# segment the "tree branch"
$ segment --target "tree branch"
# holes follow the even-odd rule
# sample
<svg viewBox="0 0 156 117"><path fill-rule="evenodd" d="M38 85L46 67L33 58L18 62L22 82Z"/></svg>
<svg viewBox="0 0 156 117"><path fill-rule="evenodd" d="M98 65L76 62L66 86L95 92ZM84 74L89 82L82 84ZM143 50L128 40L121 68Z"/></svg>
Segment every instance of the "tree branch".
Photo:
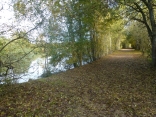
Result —
<svg viewBox="0 0 156 117"><path fill-rule="evenodd" d="M36 49L36 47L34 48L23 56L17 60L13 62L12 63L12 64L18 62L24 58L29 54Z"/></svg>
<svg viewBox="0 0 156 117"><path fill-rule="evenodd" d="M146 0L141 0L146 6L148 9L148 4Z"/></svg>
<svg viewBox="0 0 156 117"><path fill-rule="evenodd" d="M134 4L137 8L141 14L145 25L148 31L148 34L150 35L151 38L152 33L152 31L150 27L147 22L146 16L142 9L141 8L137 3L134 3ZM152 41L152 37L151 39L150 37L151 41Z"/></svg>
<svg viewBox="0 0 156 117"><path fill-rule="evenodd" d="M35 29L41 24L43 23L43 19L39 24L38 22L38 26L37 24L34 28L31 29L23 35L22 36L20 35L16 38L10 41L6 44L0 49L0 52L3 51L5 47L9 45L11 43L17 40L24 38L24 36L25 36L29 33Z"/></svg>
<svg viewBox="0 0 156 117"><path fill-rule="evenodd" d="M135 20L144 24L146 23L142 20L134 17L130 19Z"/></svg>

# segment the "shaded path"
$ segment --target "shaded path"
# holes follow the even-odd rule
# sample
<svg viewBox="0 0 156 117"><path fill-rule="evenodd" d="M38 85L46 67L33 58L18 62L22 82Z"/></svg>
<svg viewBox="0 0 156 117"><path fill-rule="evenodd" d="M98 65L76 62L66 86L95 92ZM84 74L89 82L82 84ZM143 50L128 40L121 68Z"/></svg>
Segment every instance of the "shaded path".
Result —
<svg viewBox="0 0 156 117"><path fill-rule="evenodd" d="M139 52L128 50L121 50L123 51L118 51L108 56L98 60L90 64L74 69L70 70L66 72L54 75L49 78L30 82L13 86L12 91L5 90L5 94L1 96L0 100L1 106L0 104L1 115L7 116L19 113L19 115L25 115L54 117L143 117L141 116L150 117L156 117L156 112L155 89L156 85L154 82L156 75L156 70L150 68L149 63L143 58Z"/></svg>
<svg viewBox="0 0 156 117"><path fill-rule="evenodd" d="M94 105L93 107L97 110L98 110L94 115L93 113L93 117L114 116L154 116L156 113L155 103L154 98L155 93L154 88L156 84L153 84L156 76L156 72L152 71L151 72L150 66L145 59L141 57L141 53L132 50L122 50L114 53L102 59L97 61L90 65L83 66L81 70L80 68L74 70L71 72L75 71L74 76L79 76L76 83L77 87L79 90L87 100L91 100L85 105ZM104 108L102 108L103 104L104 104L108 105ZM80 84L83 88L79 89ZM92 114L91 113L88 117L92 116ZM77 86L78 82L81 83ZM86 89L84 88L87 87ZM98 104L97 106L95 105Z"/></svg>

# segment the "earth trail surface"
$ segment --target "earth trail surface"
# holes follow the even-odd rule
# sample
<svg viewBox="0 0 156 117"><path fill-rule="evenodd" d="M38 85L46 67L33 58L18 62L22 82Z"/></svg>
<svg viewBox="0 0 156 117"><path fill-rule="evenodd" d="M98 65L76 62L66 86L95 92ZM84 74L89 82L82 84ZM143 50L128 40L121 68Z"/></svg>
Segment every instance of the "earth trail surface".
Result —
<svg viewBox="0 0 156 117"><path fill-rule="evenodd" d="M61 73L53 75L49 78L45 78L33 81L27 83L11 85L2 87L0 91L0 117L4 117L11 116L16 117L20 116L27 117L92 117L152 117L156 117L156 92L155 94L156 86L155 82L156 76L156 70L152 68L145 58L141 56L141 53L133 50L121 50L115 52L92 63L84 66L80 67Z"/></svg>

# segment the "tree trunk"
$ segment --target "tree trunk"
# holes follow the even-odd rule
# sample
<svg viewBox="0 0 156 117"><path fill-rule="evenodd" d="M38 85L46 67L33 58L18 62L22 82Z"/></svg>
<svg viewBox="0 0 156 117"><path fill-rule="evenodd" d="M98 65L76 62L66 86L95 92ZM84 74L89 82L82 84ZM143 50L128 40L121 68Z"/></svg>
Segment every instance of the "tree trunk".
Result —
<svg viewBox="0 0 156 117"><path fill-rule="evenodd" d="M78 67L77 63L73 63L74 68Z"/></svg>
<svg viewBox="0 0 156 117"><path fill-rule="evenodd" d="M92 29L90 34L91 48L92 57L93 61L96 61L96 52L95 47L96 49L95 44L96 44L95 37L96 39L94 29Z"/></svg>
<svg viewBox="0 0 156 117"><path fill-rule="evenodd" d="M156 66L156 35L154 35L152 39L152 64L155 68Z"/></svg>
<svg viewBox="0 0 156 117"><path fill-rule="evenodd" d="M155 68L156 66L156 26L154 10L153 3L152 5L153 0L148 0L147 2L143 1L146 5L148 7L149 15L150 22L151 26L151 30L152 28L151 32L152 36L151 34L152 39L151 37L152 49L152 63Z"/></svg>

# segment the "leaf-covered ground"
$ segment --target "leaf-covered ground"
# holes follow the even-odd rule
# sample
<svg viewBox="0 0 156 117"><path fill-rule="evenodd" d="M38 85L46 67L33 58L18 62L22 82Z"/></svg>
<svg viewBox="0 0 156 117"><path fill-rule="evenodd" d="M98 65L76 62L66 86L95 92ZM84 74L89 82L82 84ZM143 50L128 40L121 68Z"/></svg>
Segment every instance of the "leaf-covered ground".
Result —
<svg viewBox="0 0 156 117"><path fill-rule="evenodd" d="M1 87L0 92L0 117L156 117L156 70L152 68L147 60L141 56L141 53L135 51L125 50L121 50L123 51L118 51L108 56L98 60L90 64L74 69L68 71L63 73L56 74L48 78L32 81L27 83L5 86Z"/></svg>

